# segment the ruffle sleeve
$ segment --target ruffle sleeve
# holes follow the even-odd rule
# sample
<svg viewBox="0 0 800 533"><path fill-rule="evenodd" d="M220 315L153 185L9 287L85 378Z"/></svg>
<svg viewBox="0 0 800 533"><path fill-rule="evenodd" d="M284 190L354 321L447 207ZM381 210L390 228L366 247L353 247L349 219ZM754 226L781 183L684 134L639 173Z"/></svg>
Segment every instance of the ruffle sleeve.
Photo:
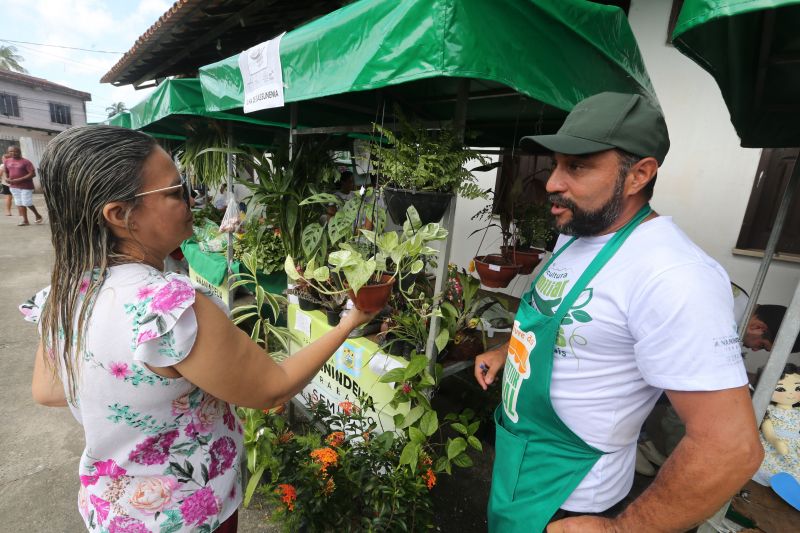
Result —
<svg viewBox="0 0 800 533"><path fill-rule="evenodd" d="M38 325L42 309L50 291L50 285L38 292L32 297L18 307L25 320Z"/></svg>
<svg viewBox="0 0 800 533"><path fill-rule="evenodd" d="M196 294L194 286L187 276L175 273L169 273L162 277L151 278L148 283L139 288L136 294L136 302L126 305L126 310L134 315L133 322L133 343L134 359L152 366L161 367L171 366L181 361L190 353L197 335L197 322L193 307Z"/></svg>

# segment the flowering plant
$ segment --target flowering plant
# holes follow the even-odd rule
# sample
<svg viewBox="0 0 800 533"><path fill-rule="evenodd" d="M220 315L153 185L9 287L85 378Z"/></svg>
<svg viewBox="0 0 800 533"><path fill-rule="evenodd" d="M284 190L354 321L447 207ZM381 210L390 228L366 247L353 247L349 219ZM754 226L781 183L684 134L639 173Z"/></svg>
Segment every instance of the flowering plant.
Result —
<svg viewBox="0 0 800 533"><path fill-rule="evenodd" d="M448 415L441 427L437 413L431 406L427 396L439 380L427 371L427 357L415 354L406 368L394 369L382 377L382 381L395 384L396 393L390 404L397 407L407 403L408 413L395 415L395 429L380 432L377 423L371 421L363 414L373 408L368 397L358 399L363 409L347 401L332 407L320 401L311 406L312 422L303 432L293 433L281 416L265 413L244 429L249 471L254 472L245 495L247 503L261 477L267 474L265 482L258 490L277 503L277 518L287 531L297 531L303 526L310 531L356 530L389 531L427 529L433 525L433 507L431 493L440 474L452 472L452 466L469 467L473 463L466 449L482 450L481 443L474 435L479 425L471 411ZM441 367L437 366L436 376L441 376Z"/></svg>

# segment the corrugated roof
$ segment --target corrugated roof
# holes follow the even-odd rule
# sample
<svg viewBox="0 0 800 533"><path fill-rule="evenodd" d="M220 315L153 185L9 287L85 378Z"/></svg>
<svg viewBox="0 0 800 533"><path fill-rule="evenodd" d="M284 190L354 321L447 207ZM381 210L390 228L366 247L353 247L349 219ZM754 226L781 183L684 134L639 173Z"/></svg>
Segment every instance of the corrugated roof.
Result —
<svg viewBox="0 0 800 533"><path fill-rule="evenodd" d="M38 87L65 94L77 97L85 101L92 101L91 94L64 86L44 79L20 73L4 70L0 70L0 80L5 80L33 87Z"/></svg>
<svg viewBox="0 0 800 533"><path fill-rule="evenodd" d="M129 51L101 78L100 82L118 85L134 84L138 86L149 81L170 76L195 76L199 67L222 59L249 47L272 38L307 21L335 10L351 1L340 0L177 0L146 32L139 37Z"/></svg>

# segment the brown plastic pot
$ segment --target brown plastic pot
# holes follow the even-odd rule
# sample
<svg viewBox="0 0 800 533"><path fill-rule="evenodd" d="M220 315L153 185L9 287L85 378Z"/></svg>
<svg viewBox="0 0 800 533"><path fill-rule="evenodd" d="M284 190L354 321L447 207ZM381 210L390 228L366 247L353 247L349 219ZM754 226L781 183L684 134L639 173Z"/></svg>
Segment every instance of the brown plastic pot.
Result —
<svg viewBox="0 0 800 533"><path fill-rule="evenodd" d="M507 287L510 282L520 271L522 265L516 264L511 264L500 254L489 254L484 256L476 256L473 260L481 282L485 287L500 288Z"/></svg>
<svg viewBox="0 0 800 533"><path fill-rule="evenodd" d="M387 305L395 279L392 275L383 274L380 284L365 285L360 288L357 294L351 289L348 289L350 299L355 303L356 308L364 312L373 313L380 311Z"/></svg>
<svg viewBox="0 0 800 533"><path fill-rule="evenodd" d="M531 274L536 266L537 266L545 254L544 250L536 248L516 248L504 246L501 248L502 254L510 263L521 265L519 273L524 275Z"/></svg>

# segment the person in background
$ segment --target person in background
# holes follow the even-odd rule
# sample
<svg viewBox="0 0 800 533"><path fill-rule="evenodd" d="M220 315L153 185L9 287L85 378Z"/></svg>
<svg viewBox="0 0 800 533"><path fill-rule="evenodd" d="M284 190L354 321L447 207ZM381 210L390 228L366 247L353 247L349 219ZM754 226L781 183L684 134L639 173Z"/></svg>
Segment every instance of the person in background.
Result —
<svg viewBox="0 0 800 533"><path fill-rule="evenodd" d="M560 233L555 252L521 300L509 344L476 357L474 375L485 390L504 366L502 402L495 414L497 431L495 460L488 512L490 532L534 532L683 531L694 527L719 509L755 472L763 457L735 328L730 282L724 269L698 247L667 217L654 212L649 204L658 170L670 148L666 123L660 109L644 95L605 92L577 102L556 135L536 135L529 140L554 152L555 165L546 186L556 227ZM633 483L637 439L644 420L663 391L687 426L686 436L647 489L629 504L624 501Z"/></svg>
<svg viewBox="0 0 800 533"><path fill-rule="evenodd" d="M49 209L55 259L49 286L19 308L28 320L39 324L41 340L36 351L32 382L33 399L44 406L68 406L83 428L86 444L78 468L80 483L78 506L88 531L236 532L238 507L241 502L242 428L231 405L263 409L279 406L301 391L353 330L373 316L353 309L331 331L278 364L227 317L222 303L196 287L183 275L163 272L165 257L193 232L189 187L168 155L153 138L141 132L110 126L81 126L64 131L48 143L40 167L45 200Z"/></svg>
<svg viewBox="0 0 800 533"><path fill-rule="evenodd" d="M11 208L12 204L12 195L7 180L5 168L5 161L10 157L7 153L2 155L2 164L0 164L0 195L5 195L5 216L12 216Z"/></svg>
<svg viewBox="0 0 800 533"><path fill-rule="evenodd" d="M35 222L40 225L43 221L43 217L37 210L33 204L32 198L34 187L33 179L36 174L33 164L28 160L22 157L19 146L13 145L8 148L9 158L4 161L5 174L16 206L22 219L18 226L25 226L29 225L27 210L29 209L35 214Z"/></svg>

